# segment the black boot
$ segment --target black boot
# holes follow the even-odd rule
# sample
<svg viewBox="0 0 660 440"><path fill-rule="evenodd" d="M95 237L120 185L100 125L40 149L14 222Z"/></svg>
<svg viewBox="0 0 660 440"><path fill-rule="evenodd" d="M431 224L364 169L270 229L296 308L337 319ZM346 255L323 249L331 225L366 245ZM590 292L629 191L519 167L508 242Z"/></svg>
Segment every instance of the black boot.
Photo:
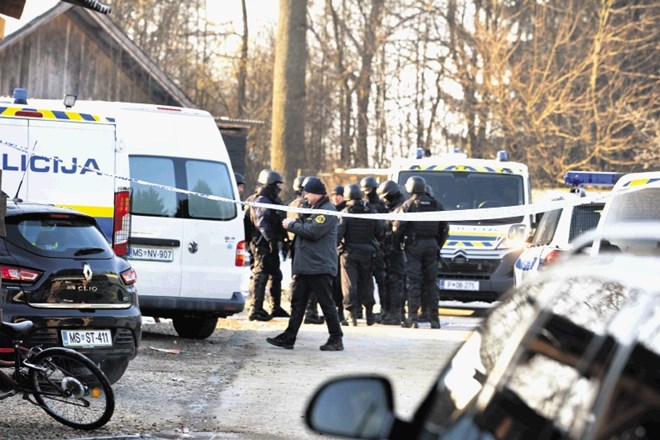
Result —
<svg viewBox="0 0 660 440"><path fill-rule="evenodd" d="M270 321L272 318L272 316L262 309L260 310L253 309L248 318L251 321Z"/></svg>
<svg viewBox="0 0 660 440"><path fill-rule="evenodd" d="M366 322L367 326L372 326L375 322L375 318L372 307L368 306L370 307L366 307Z"/></svg>
<svg viewBox="0 0 660 440"><path fill-rule="evenodd" d="M406 328L418 328L418 321L416 316L405 319L401 325L401 327Z"/></svg>
<svg viewBox="0 0 660 440"><path fill-rule="evenodd" d="M344 349L343 343L341 337L330 337L327 342L323 345L320 346L320 350L323 351L343 351Z"/></svg>
<svg viewBox="0 0 660 440"><path fill-rule="evenodd" d="M399 316L398 314L390 314L384 319L383 319L381 323L385 325L401 325L402 321Z"/></svg>
<svg viewBox="0 0 660 440"><path fill-rule="evenodd" d="M316 315L311 315L309 314L305 316L304 323L307 324L324 324L325 320L324 321L324 317Z"/></svg>
<svg viewBox="0 0 660 440"><path fill-rule="evenodd" d="M287 349L294 349L295 340L289 338L283 333L273 338L266 338L267 342L275 346Z"/></svg>
<svg viewBox="0 0 660 440"><path fill-rule="evenodd" d="M251 321L255 320L260 321L268 321L272 318L270 314L263 309L264 298L255 296L252 305L251 312L248 318Z"/></svg>
<svg viewBox="0 0 660 440"><path fill-rule="evenodd" d="M272 308L271 317L276 318L280 317L285 318L289 318L290 314L280 306L276 306Z"/></svg>

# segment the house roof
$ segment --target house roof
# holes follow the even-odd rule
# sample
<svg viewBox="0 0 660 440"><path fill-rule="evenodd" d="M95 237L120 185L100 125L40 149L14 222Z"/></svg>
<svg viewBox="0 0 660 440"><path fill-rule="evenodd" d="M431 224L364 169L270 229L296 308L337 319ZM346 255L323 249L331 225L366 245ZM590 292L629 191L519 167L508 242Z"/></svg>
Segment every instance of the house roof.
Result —
<svg viewBox="0 0 660 440"><path fill-rule="evenodd" d="M60 3L29 22L22 28L10 35L4 40L0 42L0 52L36 31L39 27L63 14L67 14L77 23L87 29L88 33L96 38L101 48L109 52L123 51L126 55L119 58L117 62L120 69L127 71L135 71L150 78L149 85L153 90L154 95L167 97L170 105L178 105L184 107L197 107L190 98L114 23L105 15L84 7L76 7L72 4Z"/></svg>

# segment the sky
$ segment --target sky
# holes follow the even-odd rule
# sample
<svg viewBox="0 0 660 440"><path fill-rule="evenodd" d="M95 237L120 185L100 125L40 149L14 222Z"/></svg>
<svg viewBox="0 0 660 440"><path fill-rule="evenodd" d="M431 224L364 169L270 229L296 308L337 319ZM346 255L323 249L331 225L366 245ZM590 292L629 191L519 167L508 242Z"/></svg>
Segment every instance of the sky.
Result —
<svg viewBox="0 0 660 440"><path fill-rule="evenodd" d="M272 24L277 20L279 1L275 0L247 0L248 15L250 22L250 27L257 28L265 25ZM19 29L33 19L59 3L59 0L27 0L25 6L22 16L20 20L5 16L2 17L6 19L5 35L9 35ZM208 15L211 20L219 23L228 21L228 18L236 21L239 25L241 21L241 4L240 0L207 0Z"/></svg>

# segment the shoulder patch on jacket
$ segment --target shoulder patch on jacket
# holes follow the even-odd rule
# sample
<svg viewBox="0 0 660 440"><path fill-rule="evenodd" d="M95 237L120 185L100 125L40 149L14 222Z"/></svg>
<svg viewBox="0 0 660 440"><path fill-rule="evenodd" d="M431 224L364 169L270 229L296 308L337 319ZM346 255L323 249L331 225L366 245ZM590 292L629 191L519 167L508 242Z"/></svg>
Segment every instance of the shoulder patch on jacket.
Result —
<svg viewBox="0 0 660 440"><path fill-rule="evenodd" d="M326 217L322 214L315 217L314 220L317 224L321 224L325 223L326 219Z"/></svg>

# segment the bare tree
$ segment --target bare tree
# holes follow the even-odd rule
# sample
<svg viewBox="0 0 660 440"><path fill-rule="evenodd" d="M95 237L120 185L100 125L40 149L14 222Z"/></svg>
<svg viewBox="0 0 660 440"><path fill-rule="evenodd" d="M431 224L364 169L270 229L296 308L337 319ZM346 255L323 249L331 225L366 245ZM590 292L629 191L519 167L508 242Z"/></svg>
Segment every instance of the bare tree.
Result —
<svg viewBox="0 0 660 440"><path fill-rule="evenodd" d="M558 183L570 169L614 170L625 171L658 166L658 135L659 77L657 73L657 53L660 19L660 5L651 1L589 1L566 0L557 2L485 2L474 16L455 21L453 58L464 75L456 77L463 88L465 99L453 106L465 115L474 137L471 147L489 155L502 148L512 151L514 158L528 163L537 182ZM637 158L643 153L653 161L642 165Z"/></svg>

